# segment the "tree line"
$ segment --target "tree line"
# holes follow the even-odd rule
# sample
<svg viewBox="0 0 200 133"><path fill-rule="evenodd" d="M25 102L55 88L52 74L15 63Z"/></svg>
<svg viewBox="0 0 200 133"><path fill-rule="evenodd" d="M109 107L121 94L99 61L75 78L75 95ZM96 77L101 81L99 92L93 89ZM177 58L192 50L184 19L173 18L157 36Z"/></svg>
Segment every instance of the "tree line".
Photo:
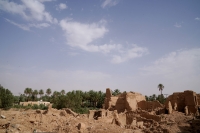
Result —
<svg viewBox="0 0 200 133"><path fill-rule="evenodd" d="M166 99L163 95L164 94L160 95L152 94L154 95L146 96L145 94L146 101L155 101L156 100L163 104L164 104Z"/></svg>
<svg viewBox="0 0 200 133"><path fill-rule="evenodd" d="M13 107L21 108L21 105L19 105L20 102L37 101L41 101L39 100L50 102L54 105L51 106L58 109L65 108L69 108L78 113L87 113L89 109L95 109L102 108L102 104L104 104L104 100L106 95L104 92L91 90L89 91L75 90L67 92L64 91L66 90L57 91L53 91L49 88L45 90L42 89L38 90L34 90L31 88L26 88L24 89L24 93L19 96L13 96L13 95L8 89L4 89L1 85L0 90L0 108L9 108L15 106ZM121 93L119 89L115 89L112 94L117 95ZM34 109L40 108L36 105L32 107ZM32 108L30 104L29 108Z"/></svg>
<svg viewBox="0 0 200 133"><path fill-rule="evenodd" d="M67 92L64 91L66 90L57 91L53 91L49 88L44 91L43 89L38 90L34 90L31 88L25 88L24 93L19 96L13 96L12 92L9 90L0 85L0 108L9 108L13 106L14 105L19 105L20 102L33 101L40 101L38 100L47 101L53 103L53 108L61 109L62 108L69 108L76 112L81 113L85 113L90 109L95 109L102 108L106 94L104 92L100 91L96 91L92 90L88 91L75 90ZM161 95L156 96L154 93L152 96L145 96L146 100L149 101L159 100L161 103L164 103L165 99L162 93L162 91L164 87L162 84L159 84L158 87L161 92ZM120 89L116 89L111 93L115 96L121 94Z"/></svg>

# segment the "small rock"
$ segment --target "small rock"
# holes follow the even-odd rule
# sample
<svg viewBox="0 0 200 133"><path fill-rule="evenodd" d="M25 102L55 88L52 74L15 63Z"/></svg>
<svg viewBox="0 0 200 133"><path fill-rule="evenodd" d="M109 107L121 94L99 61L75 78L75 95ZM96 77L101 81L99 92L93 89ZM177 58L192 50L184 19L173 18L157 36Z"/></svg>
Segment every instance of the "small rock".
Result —
<svg viewBox="0 0 200 133"><path fill-rule="evenodd" d="M39 113L40 115L41 111L42 110L37 109L36 112L37 113Z"/></svg>
<svg viewBox="0 0 200 133"><path fill-rule="evenodd" d="M142 128L143 126L143 121L139 121L141 122L137 122L137 126L138 128Z"/></svg>
<svg viewBox="0 0 200 133"><path fill-rule="evenodd" d="M91 127L86 128L90 131L93 127L91 126Z"/></svg>
<svg viewBox="0 0 200 133"><path fill-rule="evenodd" d="M3 115L1 115L2 120L3 119L5 119L7 118Z"/></svg>
<svg viewBox="0 0 200 133"><path fill-rule="evenodd" d="M79 123L77 127L78 127L79 130L84 130L86 126L85 125L84 123Z"/></svg>
<svg viewBox="0 0 200 133"><path fill-rule="evenodd" d="M34 123L34 120L30 120L31 123Z"/></svg>

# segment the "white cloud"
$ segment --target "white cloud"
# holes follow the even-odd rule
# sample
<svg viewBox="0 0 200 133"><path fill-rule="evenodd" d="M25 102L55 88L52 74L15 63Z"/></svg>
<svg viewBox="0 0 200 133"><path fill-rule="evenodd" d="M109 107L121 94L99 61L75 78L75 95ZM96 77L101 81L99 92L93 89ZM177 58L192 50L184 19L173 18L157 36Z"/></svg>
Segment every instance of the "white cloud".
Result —
<svg viewBox="0 0 200 133"><path fill-rule="evenodd" d="M177 28L181 28L182 27L181 24L176 23L174 26Z"/></svg>
<svg viewBox="0 0 200 133"><path fill-rule="evenodd" d="M107 6L111 6L109 7L117 5L119 2L119 0L106 0L102 3L101 7L104 8Z"/></svg>
<svg viewBox="0 0 200 133"><path fill-rule="evenodd" d="M200 18L198 17L197 17L194 19L200 21Z"/></svg>
<svg viewBox="0 0 200 133"><path fill-rule="evenodd" d="M18 24L8 19L5 19L5 20L14 25L22 29L23 30L30 31L30 27L26 25L20 24Z"/></svg>
<svg viewBox="0 0 200 133"><path fill-rule="evenodd" d="M103 21L97 22L99 23L85 24L73 21L68 20L64 19L66 20L61 20L60 23L61 28L64 30L67 41L67 44L73 47L77 47L82 49L86 51L92 52L96 52L102 50L106 51L108 52L110 48L111 50L113 46L109 46L105 44L106 45L100 46L89 44L91 43L95 40L103 37L108 31L105 27L105 25Z"/></svg>
<svg viewBox="0 0 200 133"><path fill-rule="evenodd" d="M0 1L0 9L7 12L15 14L19 14L20 15L25 19L31 21L31 20L42 21L46 21L52 23L56 23L57 21L57 19L52 17L46 10L45 12L45 7L43 3L41 3L45 1L37 0L21 0L22 4L18 4L13 2L10 2L6 0L7 1Z"/></svg>
<svg viewBox="0 0 200 133"><path fill-rule="evenodd" d="M50 26L50 24L46 23L41 23L37 24L29 24L29 27L41 28L45 28Z"/></svg>
<svg viewBox="0 0 200 133"><path fill-rule="evenodd" d="M75 47L81 49L85 51L92 52L100 52L108 54L113 57L111 62L117 64L128 61L128 60L143 56L145 54L148 52L147 48L136 46L138 45L133 45L130 47L126 48L122 45L120 44L107 44L97 45L91 44L96 40L101 38L109 31L105 27L106 20L102 20L99 22L98 23L86 24L81 23L70 20L61 20L60 23L61 28L62 28L65 33L66 41L67 39L67 44L73 47ZM115 53L113 56L113 52Z"/></svg>
<svg viewBox="0 0 200 133"><path fill-rule="evenodd" d="M59 7L60 10L67 9L67 5L63 3L61 3L60 2Z"/></svg>
<svg viewBox="0 0 200 133"><path fill-rule="evenodd" d="M24 5L20 5L13 2L5 1L0 1L0 9L10 13L17 14L19 14L25 18L27 18L26 13L24 11L26 10L26 6Z"/></svg>
<svg viewBox="0 0 200 133"><path fill-rule="evenodd" d="M140 47L136 45L133 45L132 48L124 49L124 51L119 55L113 55L113 58L111 62L117 64L128 61L128 60L143 56L143 55L148 53L148 49L144 47Z"/></svg>
<svg viewBox="0 0 200 133"><path fill-rule="evenodd" d="M45 28L50 26L50 24L46 23L32 24L34 23L25 25L23 24L19 24L10 20L5 18L5 20L14 25L22 29L23 30L30 31L30 29L31 27L40 28L40 29Z"/></svg>
<svg viewBox="0 0 200 133"><path fill-rule="evenodd" d="M196 49L186 50L181 50L173 52L172 52L164 57L161 58L157 60L153 63L153 65L142 68L142 70L146 73L144 74L156 75L160 75L167 76L171 78L175 78L176 77L181 78L186 77L190 75L196 75L200 74L200 48Z"/></svg>
<svg viewBox="0 0 200 133"><path fill-rule="evenodd" d="M174 92L174 91L179 92L181 92L185 90L192 90L198 92L199 92L199 88L200 84L199 80L200 78L200 48L195 48L197 49L181 50L177 51L169 53L169 54L157 60L151 65L141 68L141 75L135 78L139 78L140 82L141 85L143 81L148 80L148 82L144 85L144 88L151 88L156 87L159 83L163 83L165 86L164 93L166 94L170 94ZM156 93L156 89L153 89L154 93Z"/></svg>

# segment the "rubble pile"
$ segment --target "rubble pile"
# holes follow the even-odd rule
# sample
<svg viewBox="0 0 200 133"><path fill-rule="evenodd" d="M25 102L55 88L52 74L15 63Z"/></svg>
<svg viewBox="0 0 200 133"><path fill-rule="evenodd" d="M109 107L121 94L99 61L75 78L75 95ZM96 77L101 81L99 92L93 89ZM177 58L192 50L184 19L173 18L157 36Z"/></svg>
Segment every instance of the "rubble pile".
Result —
<svg viewBox="0 0 200 133"><path fill-rule="evenodd" d="M138 93L133 92L123 93L113 97L111 91L108 87L106 90L106 96L104 106L105 108L98 110L91 110L86 114L78 114L67 108L64 108L60 110L54 109L49 104L48 110L33 110L15 109L11 109L7 111L2 110L0 116L1 114L0 123L0 133L8 132L9 133L28 133L45 132L68 133L105 133L109 132L122 133L170 133L185 132L189 132L200 133L200 122L198 109L199 105L199 95L192 91L186 91L179 93L174 93L167 98L165 105L162 104L157 101L146 101L144 96Z"/></svg>

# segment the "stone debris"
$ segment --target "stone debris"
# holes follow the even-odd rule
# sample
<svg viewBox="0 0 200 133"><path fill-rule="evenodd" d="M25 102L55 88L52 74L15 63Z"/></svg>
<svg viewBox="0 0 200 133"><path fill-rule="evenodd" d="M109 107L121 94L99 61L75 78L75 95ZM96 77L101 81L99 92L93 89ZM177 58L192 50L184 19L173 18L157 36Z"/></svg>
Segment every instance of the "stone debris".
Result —
<svg viewBox="0 0 200 133"><path fill-rule="evenodd" d="M188 107L186 105L184 109L185 115L188 115Z"/></svg>
<svg viewBox="0 0 200 133"><path fill-rule="evenodd" d="M6 119L6 116L2 115L1 116L2 119Z"/></svg>
<svg viewBox="0 0 200 133"><path fill-rule="evenodd" d="M78 130L85 130L86 126L84 123L79 123L77 127L78 127Z"/></svg>
<svg viewBox="0 0 200 133"><path fill-rule="evenodd" d="M175 101L174 106L174 111L178 110L177 109L177 103Z"/></svg>
<svg viewBox="0 0 200 133"><path fill-rule="evenodd" d="M178 93L174 93L167 98L165 104L162 104L157 101L146 101L144 96L139 93L133 92L127 92L120 94L116 96L112 96L111 90L108 87L106 90L106 96L103 109L95 110L89 110L89 114L78 114L74 112L70 109L66 108L59 110L52 108L52 104L48 104L48 110L27 110L19 109L21 110L11 109L7 111L2 110L1 114L0 125L0 132L11 132L15 133L20 132L41 132L72 133L107 133L111 132L118 133L162 133L185 132L192 132L196 133L200 132L200 123L199 114L200 110L199 106L200 100L200 95L192 91L186 91Z"/></svg>

